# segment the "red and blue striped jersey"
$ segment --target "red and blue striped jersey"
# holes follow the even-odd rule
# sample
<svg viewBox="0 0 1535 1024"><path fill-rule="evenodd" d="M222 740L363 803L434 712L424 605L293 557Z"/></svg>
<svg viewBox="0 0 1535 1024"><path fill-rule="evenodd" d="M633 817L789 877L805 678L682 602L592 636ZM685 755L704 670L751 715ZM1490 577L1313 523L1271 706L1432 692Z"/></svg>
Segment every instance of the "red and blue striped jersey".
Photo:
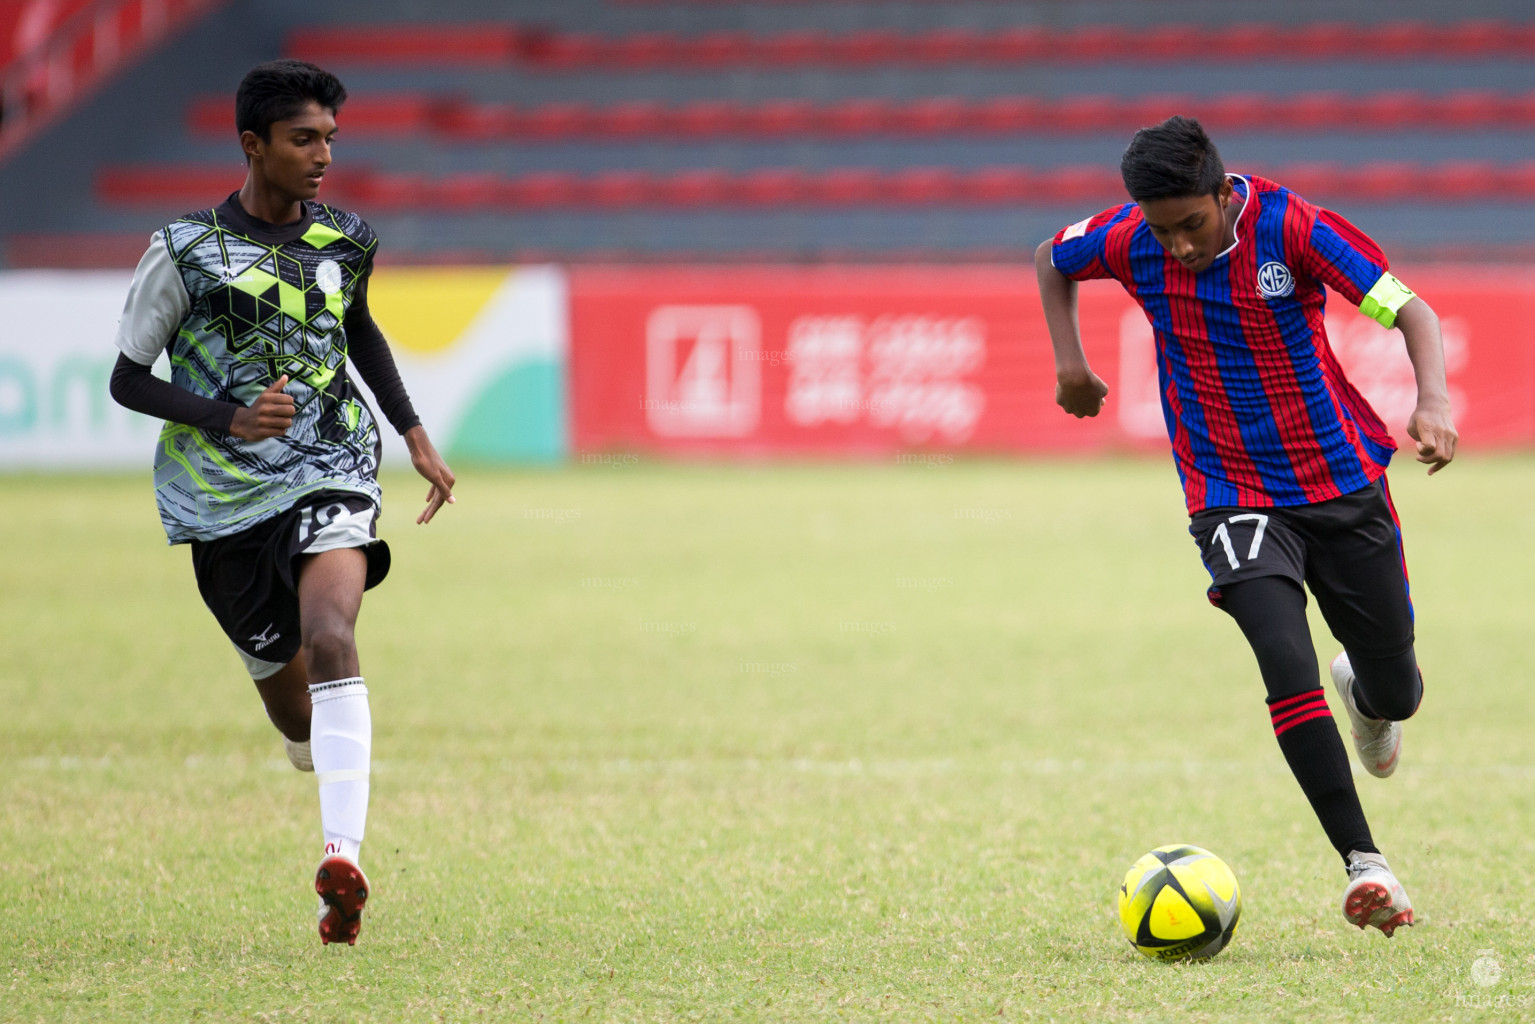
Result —
<svg viewBox="0 0 1535 1024"><path fill-rule="evenodd" d="M1320 502L1365 487L1383 474L1397 446L1379 417L1346 377L1328 341L1323 322L1326 284L1356 306L1388 269L1387 259L1373 240L1337 214L1318 207L1269 180L1232 175L1237 198L1245 201L1235 225L1236 243L1203 271L1192 273L1161 247L1133 201L1063 229L1052 242L1053 266L1071 279L1115 278L1138 301L1154 330L1163 414L1190 513L1220 506L1287 506Z"/></svg>

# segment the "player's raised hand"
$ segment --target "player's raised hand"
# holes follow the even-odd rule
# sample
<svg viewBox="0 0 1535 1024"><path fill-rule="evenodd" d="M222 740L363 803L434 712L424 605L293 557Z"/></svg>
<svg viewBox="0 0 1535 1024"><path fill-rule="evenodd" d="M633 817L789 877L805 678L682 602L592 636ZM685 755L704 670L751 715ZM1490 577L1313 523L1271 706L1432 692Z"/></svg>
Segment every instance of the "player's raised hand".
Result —
<svg viewBox="0 0 1535 1024"><path fill-rule="evenodd" d="M237 409L228 432L246 441L257 441L285 434L291 425L296 412L294 399L282 391L289 381L288 375L283 374L254 400L250 406Z"/></svg>
<svg viewBox="0 0 1535 1024"><path fill-rule="evenodd" d="M426 507L416 520L418 525L429 523L442 505L456 503L452 491L456 478L434 447L422 426L418 425L405 432L404 438L411 456L413 466L422 477L428 480L430 485L426 497Z"/></svg>
<svg viewBox="0 0 1535 1024"><path fill-rule="evenodd" d="M1064 411L1079 418L1097 416L1105 402L1108 391L1107 385L1092 371L1084 367L1080 374L1058 375L1056 402Z"/></svg>
<svg viewBox="0 0 1535 1024"><path fill-rule="evenodd" d="M1432 475L1450 463L1454 457L1459 436L1453 425L1448 402L1432 402L1427 404L1420 403L1409 420L1407 427L1408 434L1417 442L1416 460L1429 466L1428 474Z"/></svg>

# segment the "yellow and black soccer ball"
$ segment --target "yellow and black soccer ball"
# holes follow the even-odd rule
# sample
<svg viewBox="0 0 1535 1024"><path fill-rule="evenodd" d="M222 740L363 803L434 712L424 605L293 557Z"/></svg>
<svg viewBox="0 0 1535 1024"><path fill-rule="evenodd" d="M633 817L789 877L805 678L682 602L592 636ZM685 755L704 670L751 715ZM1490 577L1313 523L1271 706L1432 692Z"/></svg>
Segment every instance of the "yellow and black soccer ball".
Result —
<svg viewBox="0 0 1535 1024"><path fill-rule="evenodd" d="M1237 926L1241 907L1240 887L1232 871L1221 859L1203 849L1185 844L1158 847L1138 859L1126 874L1118 896L1119 920L1132 947L1150 959L1166 961L1211 958L1227 946Z"/></svg>

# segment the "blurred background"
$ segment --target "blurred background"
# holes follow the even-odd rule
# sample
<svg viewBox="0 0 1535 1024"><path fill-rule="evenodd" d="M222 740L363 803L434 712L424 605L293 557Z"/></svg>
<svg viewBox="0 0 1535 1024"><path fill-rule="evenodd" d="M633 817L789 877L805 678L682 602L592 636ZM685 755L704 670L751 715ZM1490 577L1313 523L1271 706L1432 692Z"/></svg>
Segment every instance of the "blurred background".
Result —
<svg viewBox="0 0 1535 1024"><path fill-rule="evenodd" d="M1145 321L1112 282L1082 288L1082 325L1090 356L1116 393L1109 414L1084 425L1054 410L1049 353L1033 285L1032 249L1063 226L1123 200L1117 158L1134 129L1179 112L1202 118L1233 172L1268 176L1345 215L1383 244L1396 270L1442 314L1459 423L1469 445L1519 447L1535 442L1535 275L1535 16L1522 0L1268 2L1181 0L332 0L3 0L0 24L0 466L145 466L154 432L105 398L113 332L131 270L153 231L181 213L221 202L244 178L233 122L233 91L249 66L282 55L311 60L339 74L351 93L322 200L361 212L383 239L373 301L425 419L454 458L495 462L609 461L646 453L738 457L827 454L940 460L967 452L1162 450L1165 439ZM1396 428L1412 408L1412 376L1398 339L1334 300L1328 330L1351 376Z"/></svg>

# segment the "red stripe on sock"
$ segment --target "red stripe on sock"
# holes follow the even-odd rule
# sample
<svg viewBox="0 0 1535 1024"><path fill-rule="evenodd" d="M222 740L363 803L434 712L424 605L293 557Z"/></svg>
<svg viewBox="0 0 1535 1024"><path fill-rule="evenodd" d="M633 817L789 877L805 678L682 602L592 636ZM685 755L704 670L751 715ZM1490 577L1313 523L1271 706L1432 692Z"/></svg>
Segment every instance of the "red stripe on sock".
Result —
<svg viewBox="0 0 1535 1024"><path fill-rule="evenodd" d="M1310 691L1274 702L1270 706L1272 713L1276 713L1302 702L1314 700L1319 696L1323 696L1324 692L1320 687Z"/></svg>
<svg viewBox="0 0 1535 1024"><path fill-rule="evenodd" d="M1320 710L1329 710L1327 703L1324 699L1318 699L1311 702L1271 716L1271 721L1276 729L1290 719L1313 713Z"/></svg>
<svg viewBox="0 0 1535 1024"><path fill-rule="evenodd" d="M1318 718L1331 718L1331 711L1324 706L1318 710L1297 717L1275 726L1275 733L1276 737L1296 726L1310 720Z"/></svg>

